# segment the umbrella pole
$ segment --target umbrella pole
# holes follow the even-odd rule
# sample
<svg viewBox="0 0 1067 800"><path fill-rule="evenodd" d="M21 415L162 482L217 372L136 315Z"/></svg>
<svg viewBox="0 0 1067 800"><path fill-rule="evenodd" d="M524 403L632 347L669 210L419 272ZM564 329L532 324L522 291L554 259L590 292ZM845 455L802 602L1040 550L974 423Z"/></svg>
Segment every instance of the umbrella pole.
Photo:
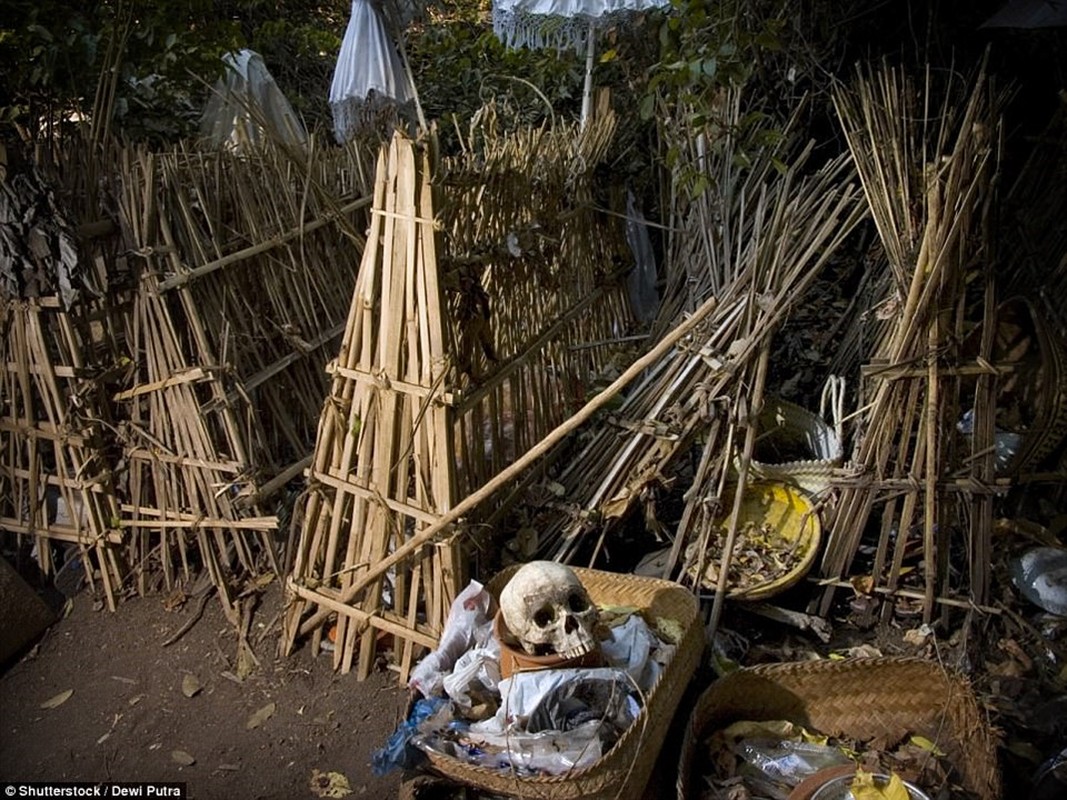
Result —
<svg viewBox="0 0 1067 800"><path fill-rule="evenodd" d="M580 124L580 129L584 130L588 120L591 115L592 103L592 77L595 47L594 28L593 22L591 20L587 38L586 69L584 82L583 97Z"/></svg>

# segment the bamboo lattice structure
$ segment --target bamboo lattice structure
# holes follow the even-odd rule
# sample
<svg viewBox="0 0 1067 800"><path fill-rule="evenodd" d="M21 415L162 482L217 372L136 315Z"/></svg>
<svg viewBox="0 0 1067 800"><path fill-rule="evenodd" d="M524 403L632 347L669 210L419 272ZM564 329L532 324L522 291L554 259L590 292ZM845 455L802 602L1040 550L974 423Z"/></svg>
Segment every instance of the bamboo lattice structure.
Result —
<svg viewBox="0 0 1067 800"><path fill-rule="evenodd" d="M265 500L306 466L322 393L328 384L322 370L340 335L347 308L347 290L356 272L362 245L360 213L369 204L360 153L354 147L321 153L270 146L240 155L179 150L163 154L126 150L117 186L122 234L136 282L126 334L134 369L127 387L113 395L127 470L121 513L136 563L144 565L156 557L168 587L193 566L206 568L232 616L229 587L233 573L256 573L261 555L270 569L280 573L275 516L266 512Z"/></svg>
<svg viewBox="0 0 1067 800"><path fill-rule="evenodd" d="M291 650L299 636L311 634L311 647L318 652L326 616L337 615L334 665L347 673L358 654L358 676L367 677L378 655L380 638L390 634L403 680L421 648L434 648L453 599L478 569L478 545L492 547L491 521L504 504L479 509L435 543L412 545L453 507L527 452L582 402L584 387L610 354L609 348L572 347L579 342L611 340L627 322L624 285L614 266L625 257L623 226L595 210L590 176L611 142L615 121L608 115L578 135L572 128L498 133L490 106L472 128L462 156L435 164L429 144L419 147L399 136L380 154L371 229L340 354L330 367L334 382L322 414L308 485L300 543L288 587L293 597L283 636L283 649ZM367 575L395 553L388 574Z"/></svg>
<svg viewBox="0 0 1067 800"><path fill-rule="evenodd" d="M56 563L51 542L76 546L88 582L95 586L98 573L101 591L113 611L124 571L113 546L122 541L110 467L104 456L106 436L103 415L108 405L101 384L83 359L104 334L103 326L91 326L79 308L67 310L58 297L48 296L36 299L3 301L0 311L4 369L0 378L0 528L34 538L38 564L45 575L54 574L64 564Z"/></svg>
<svg viewBox="0 0 1067 800"><path fill-rule="evenodd" d="M906 556L918 546L923 561L921 595L923 618L930 622L936 601L956 596L981 605L988 600L993 498L1005 488L994 473L993 426L997 380L1010 366L991 363L995 293L989 266L995 261L990 242L990 214L999 151L1001 98L982 74L972 84L937 87L929 75L921 88L897 70L884 68L860 74L854 86L835 91L835 101L886 256L891 294L883 300L884 334L861 371L863 407L853 459L864 474L842 487L822 563L822 578L830 583L818 609L828 613L836 584L852 573L854 560L872 519L878 532L871 593L889 598L900 589ZM958 345L967 335L969 276L981 288L982 340L973 357L965 358ZM969 443L955 433L963 409L974 409L974 430ZM949 559L967 564L950 581Z"/></svg>
<svg viewBox="0 0 1067 800"><path fill-rule="evenodd" d="M595 561L616 524L637 504L646 505L646 525L654 526L655 491L665 483L681 456L699 446L703 457L663 573L665 577L675 576L686 542L696 542L712 520L704 515L718 505L719 481L731 463L742 427L752 429L762 401L762 392L751 392L756 365L765 355L775 333L821 269L862 218L862 199L849 158L840 158L804 176L807 151L792 154L793 165L780 174L775 167L785 152L761 152L748 170L737 169L732 141L715 138L735 129L741 110L740 96L734 94L724 108L724 121L717 130L681 127L676 148L684 165L706 178L707 190L677 209L668 290L656 326L671 329L694 302L713 295L719 302L699 337L656 363L631 390L607 425L601 426L556 480L568 505L538 523L545 554L559 561Z"/></svg>
<svg viewBox="0 0 1067 800"><path fill-rule="evenodd" d="M81 299L68 308L58 297L5 300L0 491L0 523L4 529L38 537L38 558L45 572L52 570L47 539L93 548L107 601L113 609L119 587L149 590L159 577L168 590L195 570L206 569L232 617L237 618L230 596L235 578L265 566L280 573L276 517L265 509L273 494L300 474L308 462L322 396L329 382L322 369L339 340L362 247L369 181L361 147L291 149L269 144L241 155L181 149L166 153L76 142L49 158L80 225L80 246L69 267ZM115 221L96 218L102 207L113 209ZM68 518L61 524L54 519L57 500ZM95 574L83 557L89 579Z"/></svg>
<svg viewBox="0 0 1067 800"><path fill-rule="evenodd" d="M31 540L32 553L42 574L52 577L68 563L73 581L78 580L76 566L113 611L120 591L124 562L116 547L121 537L109 446L110 403L106 393L107 370L118 362L120 349L114 334L122 305L105 297L108 278L103 256L78 242L80 230L73 225L82 211L61 188L48 152L37 152L29 160L0 158L0 195L4 284L0 286L0 447L0 530Z"/></svg>

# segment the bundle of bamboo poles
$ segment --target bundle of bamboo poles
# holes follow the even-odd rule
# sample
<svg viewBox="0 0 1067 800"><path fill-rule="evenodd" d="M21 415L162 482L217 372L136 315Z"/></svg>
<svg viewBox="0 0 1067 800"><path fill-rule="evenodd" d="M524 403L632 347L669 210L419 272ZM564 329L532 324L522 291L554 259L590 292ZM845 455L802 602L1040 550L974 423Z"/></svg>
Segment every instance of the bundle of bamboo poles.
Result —
<svg viewBox="0 0 1067 800"><path fill-rule="evenodd" d="M738 169L731 141L713 141L716 132L681 125L678 147L685 169L704 175L707 188L677 212L667 295L658 322L660 329L676 325L684 308L695 299L716 296L719 306L709 317L703 338L685 348L678 348L652 366L627 396L618 410L556 479L571 509L541 529L546 554L558 560L596 559L614 525L674 471L675 462L703 438L703 453L695 484L687 492L688 503L664 574L673 575L685 543L698 535L700 519L694 510L716 500L716 476L723 476L734 455L737 426L752 426L762 400L761 392L752 393L753 367L772 345L772 337L818 273L863 216L862 201L848 157L842 157L804 174L809 151L794 153L792 165L779 173L782 152L763 151L747 171ZM742 103L736 95L724 107L725 118L716 131L734 131Z"/></svg>
<svg viewBox="0 0 1067 800"><path fill-rule="evenodd" d="M828 586L818 610L825 615L830 608L835 586L852 573L860 542L866 537L877 538L875 561L868 566L874 596L907 596L901 585L905 557L918 542L922 565L922 586L916 593L929 622L936 601L983 604L988 601L993 499L1003 488L994 473L993 428L997 380L1010 366L990 363L996 291L989 266L995 262L990 240L991 210L999 153L1001 97L983 73L969 83L951 79L944 85L928 74L920 87L899 70L883 67L860 71L853 85L835 90L835 102L884 250L889 294L879 302L884 331L862 372L862 407L853 459L864 475L840 491L821 568ZM958 348L970 328L967 286L978 288L983 334L977 358L963 359ZM969 443L955 433L963 412L973 408L974 428ZM950 580L950 561L957 550L966 554L966 568Z"/></svg>
<svg viewBox="0 0 1067 800"><path fill-rule="evenodd" d="M584 399L582 388L605 355L572 347L576 342L609 340L629 321L622 275L612 274L626 244L621 222L597 210L590 181L611 140L615 121L607 114L580 133L571 128L524 130L505 135L494 129L490 108L465 140L466 153L438 163L428 149L397 136L380 157L370 233L340 353L330 368L335 380L322 414L308 485L299 548L288 586L295 599L287 616L282 646L290 652L299 637L310 634L313 651L319 649L327 620L336 615L334 666L348 672L358 655L359 677L367 677L382 647L379 639L391 636L403 680L421 648L435 647L452 600L477 568L478 544L487 542L488 519L503 512L500 499L466 515L462 528L449 526L436 543L419 538L438 528L462 496L467 498L515 465Z"/></svg>

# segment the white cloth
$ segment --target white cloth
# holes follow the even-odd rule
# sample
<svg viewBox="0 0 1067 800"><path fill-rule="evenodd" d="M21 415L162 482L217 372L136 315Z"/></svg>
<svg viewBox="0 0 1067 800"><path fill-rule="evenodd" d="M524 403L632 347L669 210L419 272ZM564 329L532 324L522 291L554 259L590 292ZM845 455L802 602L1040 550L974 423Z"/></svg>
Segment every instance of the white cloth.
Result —
<svg viewBox="0 0 1067 800"><path fill-rule="evenodd" d="M227 53L222 57L227 67L225 76L218 81L208 102L201 123L201 135L213 146L239 150L262 143L269 135L293 144L303 144L307 137L306 130L289 102L275 82L260 55L248 48L235 53Z"/></svg>
<svg viewBox="0 0 1067 800"><path fill-rule="evenodd" d="M670 6L670 0L493 0L492 18L494 31L498 38L509 47L568 49L584 51L590 26L601 29L615 24L632 14Z"/></svg>
<svg viewBox="0 0 1067 800"><path fill-rule="evenodd" d="M333 116L335 136L339 142L346 142L363 122L362 112L366 106L388 101L401 105L410 102L414 95L395 46L378 12L369 0L353 0L350 20L339 53L329 95L329 102Z"/></svg>

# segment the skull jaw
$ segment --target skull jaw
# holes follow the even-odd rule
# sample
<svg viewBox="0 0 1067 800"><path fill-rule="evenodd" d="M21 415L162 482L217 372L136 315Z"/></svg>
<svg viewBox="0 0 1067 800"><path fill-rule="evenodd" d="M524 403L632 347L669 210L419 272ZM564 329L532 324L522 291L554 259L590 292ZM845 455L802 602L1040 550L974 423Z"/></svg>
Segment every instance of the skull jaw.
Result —
<svg viewBox="0 0 1067 800"><path fill-rule="evenodd" d="M500 659L501 677L506 678L518 672L562 668L591 668L604 666L602 653L597 642L588 647L586 652L567 656L554 653L540 655L528 653L508 629L502 615L498 613L494 619L494 634L500 646Z"/></svg>

